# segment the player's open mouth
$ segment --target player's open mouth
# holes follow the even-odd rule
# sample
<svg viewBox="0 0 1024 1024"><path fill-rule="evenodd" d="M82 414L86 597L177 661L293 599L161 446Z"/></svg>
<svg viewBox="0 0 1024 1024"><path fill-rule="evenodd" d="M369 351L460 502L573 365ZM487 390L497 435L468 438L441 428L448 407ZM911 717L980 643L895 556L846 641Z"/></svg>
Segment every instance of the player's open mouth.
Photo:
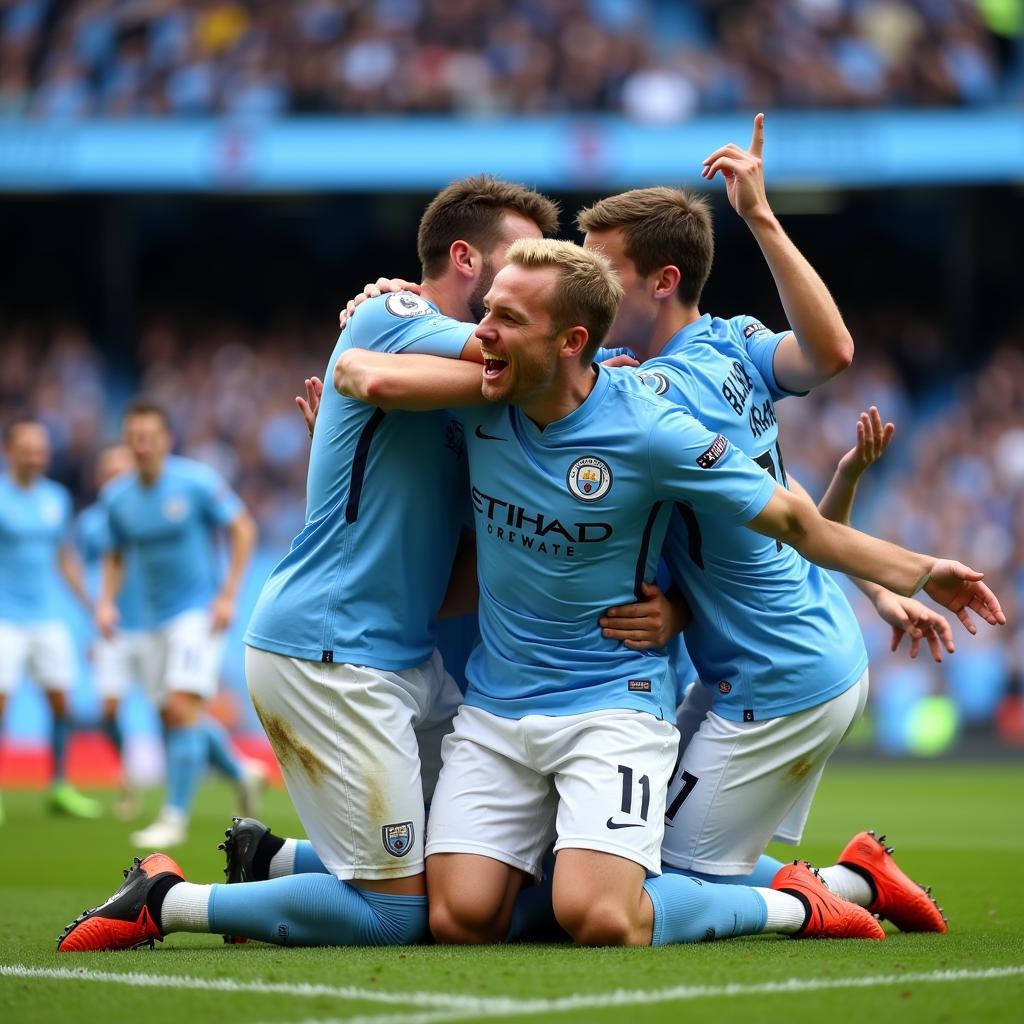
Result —
<svg viewBox="0 0 1024 1024"><path fill-rule="evenodd" d="M493 379L501 375L508 365L508 361L499 358L488 353L484 352L484 377L488 379Z"/></svg>

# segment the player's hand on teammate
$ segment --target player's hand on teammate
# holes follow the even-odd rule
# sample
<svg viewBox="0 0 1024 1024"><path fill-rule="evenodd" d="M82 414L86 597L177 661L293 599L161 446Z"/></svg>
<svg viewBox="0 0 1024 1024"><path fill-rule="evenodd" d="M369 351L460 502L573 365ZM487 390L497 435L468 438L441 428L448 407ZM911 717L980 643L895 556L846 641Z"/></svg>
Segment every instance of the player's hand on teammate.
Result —
<svg viewBox="0 0 1024 1024"><path fill-rule="evenodd" d="M209 609L211 618L211 632L216 633L223 632L229 628L234 620L235 604L233 597L223 593L218 593L212 601Z"/></svg>
<svg viewBox="0 0 1024 1024"><path fill-rule="evenodd" d="M996 596L983 581L983 574L953 560L939 559L932 566L930 576L923 589L935 602L955 613L969 633L976 634L977 630L968 611L973 611L991 625L1003 625L1007 621Z"/></svg>
<svg viewBox="0 0 1024 1024"><path fill-rule="evenodd" d="M704 160L701 175L708 181L713 180L716 174L721 173L725 180L729 202L744 219L772 213L766 195L762 158L764 143L764 113L755 115L752 138L749 148L745 149L734 143L730 143L714 151Z"/></svg>
<svg viewBox="0 0 1024 1024"><path fill-rule="evenodd" d="M663 647L688 624L692 616L689 609L681 595L674 595L671 599L654 584L643 582L644 601L610 608L598 620L605 638L621 640L627 647L636 650L644 650Z"/></svg>
<svg viewBox="0 0 1024 1024"><path fill-rule="evenodd" d="M306 378L304 382L306 394L305 398L296 395L295 401L305 423L310 436L312 438L323 390L323 381L316 376L310 378Z"/></svg>
<svg viewBox="0 0 1024 1024"><path fill-rule="evenodd" d="M952 629L948 621L941 615L915 599L904 597L880 588L873 602L878 614L892 629L891 651L896 653L905 636L910 638L910 655L912 659L918 656L923 640L927 645L935 662L943 661L943 648L950 654L955 652Z"/></svg>
<svg viewBox="0 0 1024 1024"><path fill-rule="evenodd" d="M851 481L856 481L869 466L880 459L894 435L895 427L892 422L883 423L877 407L871 406L868 412L861 412L856 428L856 444L852 449L843 455L838 464L838 471Z"/></svg>
<svg viewBox="0 0 1024 1024"><path fill-rule="evenodd" d="M376 282L365 285L363 291L348 302L345 308L339 312L339 329L343 331L349 319L354 314L359 305L371 298L378 297L382 294L400 291L409 291L419 295L421 291L421 284L407 281L403 279L380 277Z"/></svg>
<svg viewBox="0 0 1024 1024"><path fill-rule="evenodd" d="M641 365L639 361L627 354L620 354L600 361L601 366L612 368L617 367L626 367L635 368Z"/></svg>
<svg viewBox="0 0 1024 1024"><path fill-rule="evenodd" d="M115 636L120 620L120 616L115 604L108 601L99 601L96 606L95 615L95 622L98 632L106 639L111 639Z"/></svg>

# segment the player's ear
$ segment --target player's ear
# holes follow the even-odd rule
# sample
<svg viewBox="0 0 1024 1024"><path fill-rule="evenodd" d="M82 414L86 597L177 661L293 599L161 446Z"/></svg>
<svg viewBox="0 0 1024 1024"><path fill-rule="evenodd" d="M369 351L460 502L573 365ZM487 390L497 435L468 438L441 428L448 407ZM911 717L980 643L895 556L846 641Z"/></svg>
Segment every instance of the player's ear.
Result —
<svg viewBox="0 0 1024 1024"><path fill-rule="evenodd" d="M666 265L656 272L654 280L655 285L654 292L654 297L658 299L670 298L674 296L681 280L681 271L674 265Z"/></svg>
<svg viewBox="0 0 1024 1024"><path fill-rule="evenodd" d="M450 262L458 274L468 277L474 277L479 271L482 260L479 251L467 242L463 240L457 240L451 244L449 251Z"/></svg>
<svg viewBox="0 0 1024 1024"><path fill-rule="evenodd" d="M579 325L568 329L565 335L559 355L564 358L579 358L586 348L589 341L589 333L585 327Z"/></svg>

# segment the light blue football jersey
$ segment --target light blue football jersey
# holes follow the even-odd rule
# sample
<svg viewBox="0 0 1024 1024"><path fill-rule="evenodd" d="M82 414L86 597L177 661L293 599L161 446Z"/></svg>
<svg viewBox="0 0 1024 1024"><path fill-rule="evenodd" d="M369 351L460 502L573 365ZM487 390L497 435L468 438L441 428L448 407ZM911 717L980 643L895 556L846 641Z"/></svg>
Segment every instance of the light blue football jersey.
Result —
<svg viewBox="0 0 1024 1024"><path fill-rule="evenodd" d="M104 555L112 549L113 545L107 515L101 503L97 501L80 512L75 522L75 539L80 555L88 568L97 569ZM115 603L120 617L119 629L130 631L144 628L145 616L141 607L143 595L134 552L125 551L122 560L122 585Z"/></svg>
<svg viewBox="0 0 1024 1024"><path fill-rule="evenodd" d="M113 547L134 561L141 590L140 626L154 629L182 612L208 606L219 589L223 572L215 545L216 531L234 520L244 509L240 499L211 467L189 459L168 455L159 477L149 486L143 485L136 472L126 473L109 482L100 493L99 500L106 513Z"/></svg>
<svg viewBox="0 0 1024 1024"><path fill-rule="evenodd" d="M68 541L72 517L72 502L69 492L61 484L46 478L39 478L26 488L20 487L7 473L0 475L0 620L25 625L55 620L62 617L61 591L62 581L58 564L58 551Z"/></svg>
<svg viewBox="0 0 1024 1024"><path fill-rule="evenodd" d="M867 667L867 654L857 621L842 591L829 573L812 564L789 547L733 525L684 501L675 506L664 546L664 555L674 578L691 604L694 619L683 635L702 682L713 690L713 711L728 720L759 720L788 714L823 703L855 684ZM676 334L660 354L635 371L653 390L692 413L706 427L723 435L785 486L786 479L773 402L788 394L777 384L773 367L774 351L785 334L774 334L749 315L722 320L705 315Z"/></svg>
<svg viewBox="0 0 1024 1024"><path fill-rule="evenodd" d="M430 302L408 292L398 292L363 303L340 336L323 377L326 383L314 434L307 481L306 525L264 586L244 638L250 646L306 660L353 663L393 671L418 665L429 658L437 642L436 615L446 590L466 504L467 478L462 424L445 412L390 412L341 396L332 385L335 363L342 352L353 346L387 352L412 352L457 358L475 327L444 316Z"/></svg>
<svg viewBox="0 0 1024 1024"><path fill-rule="evenodd" d="M567 715L607 708L630 708L674 720L676 701L675 679L666 652L638 652L602 636L597 620L609 606L635 601L642 581L654 578L668 516L675 501L687 501L711 518L739 526L759 514L775 490L774 480L721 437L710 432L689 415L654 395L630 370L600 368L594 389L580 408L542 430L515 407L491 406L464 411L477 539L481 638L468 663L466 703L503 717L518 718L528 714Z"/></svg>

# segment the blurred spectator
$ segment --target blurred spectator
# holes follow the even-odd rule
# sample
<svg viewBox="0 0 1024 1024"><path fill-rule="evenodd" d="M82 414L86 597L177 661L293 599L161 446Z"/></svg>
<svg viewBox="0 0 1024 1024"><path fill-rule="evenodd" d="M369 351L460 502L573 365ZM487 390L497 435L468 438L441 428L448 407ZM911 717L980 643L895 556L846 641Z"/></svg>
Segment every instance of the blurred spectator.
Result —
<svg viewBox="0 0 1024 1024"><path fill-rule="evenodd" d="M673 123L703 112L754 106L775 108L972 105L1019 99L1024 92L1021 0L627 0L298 0L288 4L259 0L0 0L0 114L61 118L123 114L228 115L263 118L304 113L555 113L565 111L619 111L639 120Z"/></svg>

